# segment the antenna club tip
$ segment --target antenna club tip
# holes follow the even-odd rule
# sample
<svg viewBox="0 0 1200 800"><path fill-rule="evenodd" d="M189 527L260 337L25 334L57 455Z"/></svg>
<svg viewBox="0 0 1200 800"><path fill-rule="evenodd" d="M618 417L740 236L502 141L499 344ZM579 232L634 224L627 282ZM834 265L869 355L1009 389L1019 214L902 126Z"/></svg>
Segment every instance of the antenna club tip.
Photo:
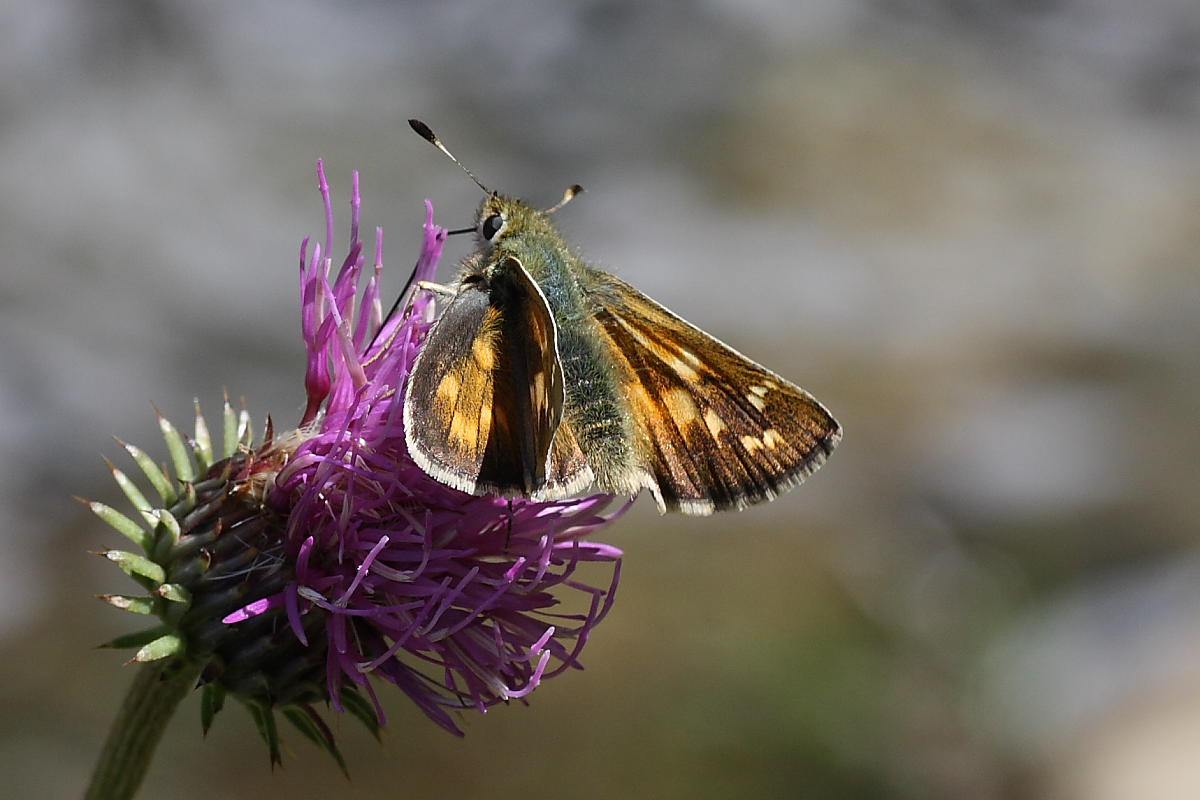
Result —
<svg viewBox="0 0 1200 800"><path fill-rule="evenodd" d="M578 184L571 184L564 192L561 200L553 206L544 210L543 213L548 214L553 214L573 200L576 196L584 191L583 187Z"/></svg>
<svg viewBox="0 0 1200 800"><path fill-rule="evenodd" d="M486 193L491 193L468 168L464 166L444 145L428 125L417 119L409 119L408 123L413 130L423 138L438 149L455 163Z"/></svg>
<svg viewBox="0 0 1200 800"><path fill-rule="evenodd" d="M421 120L413 118L408 120L408 123L415 132L423 138L432 143L436 141L436 136L430 127Z"/></svg>

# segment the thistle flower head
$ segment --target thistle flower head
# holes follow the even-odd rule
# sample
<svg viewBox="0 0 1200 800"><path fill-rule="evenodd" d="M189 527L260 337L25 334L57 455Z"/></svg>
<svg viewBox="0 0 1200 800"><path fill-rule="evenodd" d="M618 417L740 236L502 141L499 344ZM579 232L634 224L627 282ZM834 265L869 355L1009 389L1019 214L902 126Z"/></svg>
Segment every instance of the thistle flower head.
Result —
<svg viewBox="0 0 1200 800"><path fill-rule="evenodd" d="M226 435L217 454L198 411L196 438L187 441L162 419L176 481L136 448L128 448L163 502L155 506L118 470L113 471L142 516L141 524L98 502L92 509L143 547L144 555L107 553L150 591L149 597L105 596L112 604L158 615L161 625L112 644L140 646L135 661L174 657L203 664L206 726L227 693L249 705L277 760L278 745L272 713L276 708L309 737L341 758L313 704L326 701L376 727L385 721L375 690L380 680L397 686L440 726L461 735L454 710L486 708L531 693L542 681L578 665L579 652L612 603L619 573L620 550L585 539L624 511L605 512L609 496L546 503L467 495L436 482L415 465L406 449L403 425L404 388L409 369L433 323L433 300L415 282L433 279L447 231L435 225L428 202L422 251L400 309L385 317L380 298L383 234L376 229L373 266L368 270L359 229L358 175L354 176L349 250L335 274L328 254L335 231L329 186L317 165L327 224L324 244L300 246L300 271L307 407L297 430L277 434L269 423L261 443L254 447L247 416L225 409Z"/></svg>

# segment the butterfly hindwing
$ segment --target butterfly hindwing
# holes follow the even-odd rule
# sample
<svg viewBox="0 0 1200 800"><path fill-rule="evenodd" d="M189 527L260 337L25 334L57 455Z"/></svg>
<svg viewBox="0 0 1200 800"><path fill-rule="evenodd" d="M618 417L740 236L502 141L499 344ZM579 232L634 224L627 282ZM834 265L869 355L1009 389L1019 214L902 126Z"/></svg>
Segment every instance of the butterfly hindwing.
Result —
<svg viewBox="0 0 1200 800"><path fill-rule="evenodd" d="M532 495L533 499L540 501L556 500L573 495L585 489L594 482L594 473L581 448L572 426L564 416L558 427L551 447L544 486Z"/></svg>
<svg viewBox="0 0 1200 800"><path fill-rule="evenodd" d="M562 414L564 392L554 321L541 290L515 258L506 258L488 268L466 274L429 335L410 374L404 408L406 437L411 455L423 470L445 483L466 492L529 496L547 484L547 464Z"/></svg>
<svg viewBox="0 0 1200 800"><path fill-rule="evenodd" d="M826 409L807 392L734 351L615 277L589 268L585 275L595 321L622 378L631 416L639 431L639 445L646 482L662 509L707 515L715 510L736 509L771 499L802 480L820 466L841 437L841 429Z"/></svg>

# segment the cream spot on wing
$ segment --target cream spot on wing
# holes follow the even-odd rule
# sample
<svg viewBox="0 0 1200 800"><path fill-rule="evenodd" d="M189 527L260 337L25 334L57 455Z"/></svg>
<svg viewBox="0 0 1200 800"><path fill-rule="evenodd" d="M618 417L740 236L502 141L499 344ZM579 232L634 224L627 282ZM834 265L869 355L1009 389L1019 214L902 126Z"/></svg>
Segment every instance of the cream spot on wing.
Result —
<svg viewBox="0 0 1200 800"><path fill-rule="evenodd" d="M752 406L760 412L764 410L766 404L762 397L752 392L746 395L747 399ZM756 389L761 387L752 387Z"/></svg>
<svg viewBox="0 0 1200 800"><path fill-rule="evenodd" d="M762 440L764 445L769 449L775 449L778 445L786 443L783 437L775 428L770 428L763 433Z"/></svg>
<svg viewBox="0 0 1200 800"><path fill-rule="evenodd" d="M753 453L763 447L763 442L755 436L745 435L740 438L740 442L748 453Z"/></svg>
<svg viewBox="0 0 1200 800"><path fill-rule="evenodd" d="M699 411L690 393L681 389L674 389L667 392L664 399L672 417L675 421L686 423L699 419Z"/></svg>
<svg viewBox="0 0 1200 800"><path fill-rule="evenodd" d="M545 396L545 372L540 370L533 376L534 397L541 398Z"/></svg>
<svg viewBox="0 0 1200 800"><path fill-rule="evenodd" d="M682 359L674 358L669 361L670 368L684 379L690 382L697 382L700 376L698 372Z"/></svg>
<svg viewBox="0 0 1200 800"><path fill-rule="evenodd" d="M625 323L623 326L628 334L637 342L642 346L652 351L658 351L660 348L646 338L641 332Z"/></svg>
<svg viewBox="0 0 1200 800"><path fill-rule="evenodd" d="M493 349L486 340L482 338L477 338L472 345L472 354L475 361L481 370L490 371L495 367L495 354Z"/></svg>
<svg viewBox="0 0 1200 800"><path fill-rule="evenodd" d="M635 327L628 324L623 324L625 331L640 345L653 353L684 379L690 381L697 381L700 376L695 367L699 367L701 363L700 359L687 349L652 340Z"/></svg>
<svg viewBox="0 0 1200 800"><path fill-rule="evenodd" d="M749 391L753 394L763 398L767 393L769 387L760 385L752 385Z"/></svg>
<svg viewBox="0 0 1200 800"><path fill-rule="evenodd" d="M448 403L453 401L458 395L460 384L456 375L452 373L447 373L440 381L436 390L436 395L439 400Z"/></svg>
<svg viewBox="0 0 1200 800"><path fill-rule="evenodd" d="M704 417L704 422L708 429L711 435L715 438L719 437L720 433L727 428L722 418L712 408L705 410Z"/></svg>

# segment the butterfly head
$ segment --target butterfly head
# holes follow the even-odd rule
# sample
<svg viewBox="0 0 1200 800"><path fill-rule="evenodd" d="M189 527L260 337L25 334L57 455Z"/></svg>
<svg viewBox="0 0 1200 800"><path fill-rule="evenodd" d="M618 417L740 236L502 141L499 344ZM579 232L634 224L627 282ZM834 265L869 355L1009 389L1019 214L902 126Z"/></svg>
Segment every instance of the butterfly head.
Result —
<svg viewBox="0 0 1200 800"><path fill-rule="evenodd" d="M507 245L529 236L558 235L545 212L539 211L523 201L492 192L483 199L478 211L475 228L479 246L485 250L504 250Z"/></svg>
<svg viewBox="0 0 1200 800"><path fill-rule="evenodd" d="M478 210L475 228L480 249L485 252L497 251L517 255L516 251L531 245L549 243L566 247L551 219L552 215L584 190L578 184L568 187L559 203L547 209L537 209L522 200L491 191L487 193Z"/></svg>

